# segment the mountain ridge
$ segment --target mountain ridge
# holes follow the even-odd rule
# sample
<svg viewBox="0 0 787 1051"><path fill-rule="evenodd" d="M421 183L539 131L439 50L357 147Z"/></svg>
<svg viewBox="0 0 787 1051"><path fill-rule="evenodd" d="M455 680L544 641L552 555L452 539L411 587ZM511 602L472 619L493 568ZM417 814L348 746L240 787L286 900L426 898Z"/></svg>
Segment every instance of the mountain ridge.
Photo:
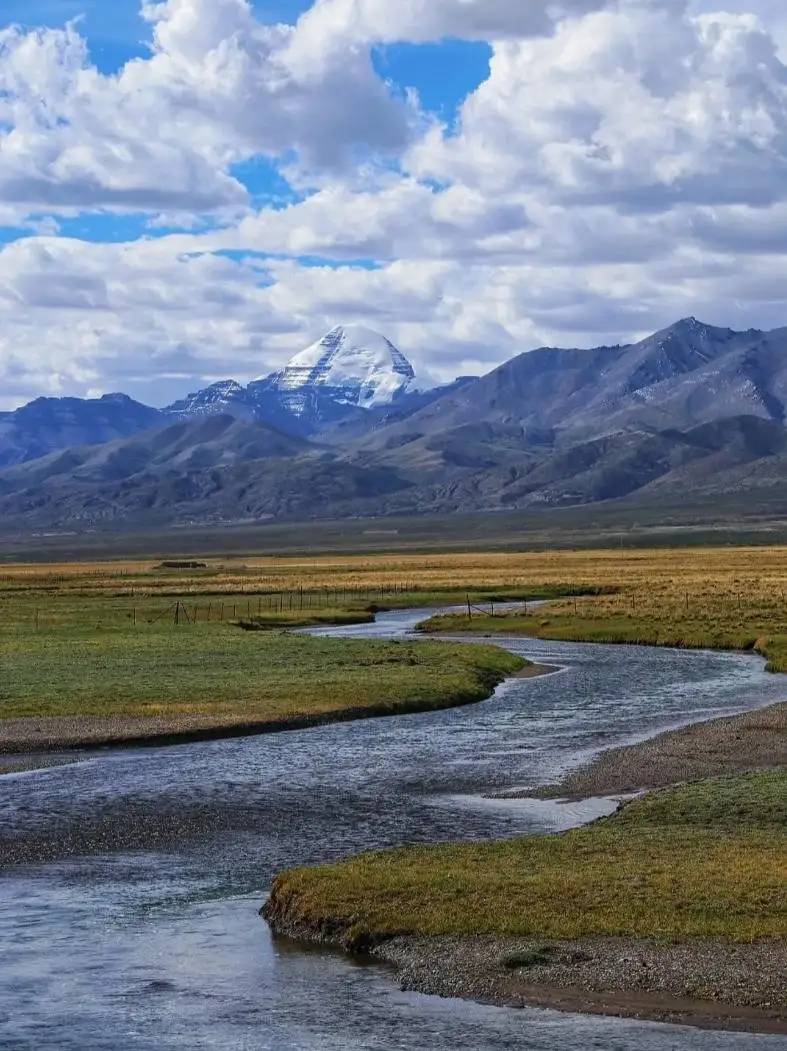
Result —
<svg viewBox="0 0 787 1051"><path fill-rule="evenodd" d="M634 344L589 348L541 348L516 356L480 378L464 378L441 389L421 393L386 341L373 347L370 356L386 370L386 384L371 383L364 397L364 357L352 351L335 372L335 350L348 342L357 350L370 340L339 328L303 353L288 381L298 397L298 414L289 410L280 385L284 370L246 386L222 380L159 412L127 399L118 403L127 426L148 421L149 429L92 446L73 448L0 469L0 517L19 526L99 522L227 522L269 518L435 513L578 506L613 500L628 502L680 501L698 492L709 503L715 494L745 494L780 507L780 484L787 479L787 329L734 331L686 318ZM103 421L114 403L90 410Z"/></svg>

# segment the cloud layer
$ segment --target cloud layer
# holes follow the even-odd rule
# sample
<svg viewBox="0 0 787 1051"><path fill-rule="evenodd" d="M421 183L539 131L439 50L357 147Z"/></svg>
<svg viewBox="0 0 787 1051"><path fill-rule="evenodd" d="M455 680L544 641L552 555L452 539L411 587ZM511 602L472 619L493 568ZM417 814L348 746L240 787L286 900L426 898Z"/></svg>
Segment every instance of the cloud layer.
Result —
<svg viewBox="0 0 787 1051"><path fill-rule="evenodd" d="M787 322L787 72L771 30L741 4L728 14L698 13L681 0L566 0L561 4L494 0L320 0L293 26L261 24L245 0L171 0L142 6L152 32L151 52L109 76L97 71L78 27L0 30L0 221L31 229L0 252L0 408L40 393L88 393L120 388L161 401L207 379L258 375L338 321L364 321L396 339L422 369L441 377L482 369L541 343L573 344L626 340L690 312L721 323L769 326ZM450 127L422 108L416 94L385 82L375 70L373 48L399 41L439 41L450 36L491 43L490 78L470 91ZM131 214L182 226L183 232L106 245L57 235L57 221L92 213ZM255 203L237 167L256 158L278 169L297 191L291 202Z"/></svg>

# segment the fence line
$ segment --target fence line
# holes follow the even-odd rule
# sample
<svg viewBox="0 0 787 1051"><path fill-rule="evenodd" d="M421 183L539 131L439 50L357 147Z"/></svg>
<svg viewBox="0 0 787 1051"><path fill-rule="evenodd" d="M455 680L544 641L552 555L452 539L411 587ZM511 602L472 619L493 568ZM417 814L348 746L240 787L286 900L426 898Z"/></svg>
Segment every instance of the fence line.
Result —
<svg viewBox="0 0 787 1051"><path fill-rule="evenodd" d="M150 608L157 600L157 595L148 596L148 602L143 604L140 596L131 595L132 605L96 609L96 627L129 621L133 626L169 622L176 627L197 623L218 623L268 614L280 615L334 608L356 604L372 605L398 595L427 590L412 582L397 582L391 584L369 587L302 588L233 594L231 602L213 595L208 599L179 598L162 608ZM90 602L97 600L91 596L85 600L84 612L61 611L54 607L37 606L28 617L3 621L7 624L29 625L36 631L55 626L65 626L91 620Z"/></svg>
<svg viewBox="0 0 787 1051"><path fill-rule="evenodd" d="M303 588L258 591L242 594L179 597L160 607L161 596L129 596L130 605L105 606L91 610L91 603L96 599L86 598L84 608L60 610L54 606L27 607L24 616L8 617L9 610L0 613L0 628L12 626L37 631L60 626L93 625L98 628L128 624L141 627L165 622L177 627L201 623L221 623L267 616L279 616L286 627L287 614L310 613L325 609L348 607L373 608L401 595L447 590L456 594L458 608L465 609L469 621L475 616L506 616L508 602L517 603L523 613L532 612L531 604L539 601L535 597L505 600L506 587L482 589L496 592L495 598L457 588L442 589L437 585L422 585L409 581L371 587ZM686 616L703 608L706 612L712 605L709 596L686 591L662 602L661 607ZM618 599L622 613L635 616L653 603L625 593L605 596ZM583 598L605 597L589 595L557 595L544 600L564 602L563 614L570 610L578 617L583 614ZM742 610L742 596L738 594L729 596L729 604ZM511 592L528 590L522 584L511 585ZM778 595L785 602L784 591Z"/></svg>

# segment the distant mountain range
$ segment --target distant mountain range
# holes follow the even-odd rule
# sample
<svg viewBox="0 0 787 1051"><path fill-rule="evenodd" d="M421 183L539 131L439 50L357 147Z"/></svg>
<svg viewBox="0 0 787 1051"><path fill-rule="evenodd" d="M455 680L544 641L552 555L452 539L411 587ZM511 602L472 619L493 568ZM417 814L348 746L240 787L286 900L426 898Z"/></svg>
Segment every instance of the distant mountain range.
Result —
<svg viewBox="0 0 787 1051"><path fill-rule="evenodd" d="M294 358L283 370L244 386L227 379L159 411L117 394L95 400L39 399L14 412L0 414L0 521L5 529L164 525L248 521L285 517L346 516L562 507L615 499L641 507L688 501L737 500L750 509L760 504L787 511L787 330L734 332L688 318L636 344L586 350L544 348L521 354L482 378L465 377L446 387L420 391L411 364L385 337L363 328L339 327Z"/></svg>

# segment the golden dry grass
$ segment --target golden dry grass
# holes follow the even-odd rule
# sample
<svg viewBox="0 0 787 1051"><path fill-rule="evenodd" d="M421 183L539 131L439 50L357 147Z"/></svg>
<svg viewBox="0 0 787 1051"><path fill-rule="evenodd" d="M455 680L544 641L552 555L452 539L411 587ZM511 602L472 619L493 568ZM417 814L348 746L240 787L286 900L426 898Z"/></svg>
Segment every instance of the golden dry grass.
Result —
<svg viewBox="0 0 787 1051"><path fill-rule="evenodd" d="M28 630L38 608L42 623L120 623L138 606L143 616L159 614L175 597L199 604L205 617L209 601L215 618L219 602L226 602L226 617L250 615L267 605L269 593L306 591L306 607L362 609L370 604L389 605L446 604L463 602L467 594L480 603L493 594L536 594L545 589L611 589L616 593L576 602L564 601L550 606L537 621L528 618L523 629L550 637L730 648L762 648L777 668L787 667L787 546L554 552L292 557L254 557L206 560L208 568L196 570L162 570L158 560L4 566L0 572L0 633L17 623ZM487 629L477 621L474 630L516 630L516 624L499 622Z"/></svg>
<svg viewBox="0 0 787 1051"><path fill-rule="evenodd" d="M177 590L181 593L262 589L372 588L410 582L422 589L502 587L565 583L640 588L647 586L675 597L687 590L693 594L714 596L721 592L740 592L750 586L787 593L787 546L664 549L452 554L290 557L254 557L206 560L206 570L164 570L156 559L94 563L11 564L0 569L0 593L50 589L138 593Z"/></svg>

